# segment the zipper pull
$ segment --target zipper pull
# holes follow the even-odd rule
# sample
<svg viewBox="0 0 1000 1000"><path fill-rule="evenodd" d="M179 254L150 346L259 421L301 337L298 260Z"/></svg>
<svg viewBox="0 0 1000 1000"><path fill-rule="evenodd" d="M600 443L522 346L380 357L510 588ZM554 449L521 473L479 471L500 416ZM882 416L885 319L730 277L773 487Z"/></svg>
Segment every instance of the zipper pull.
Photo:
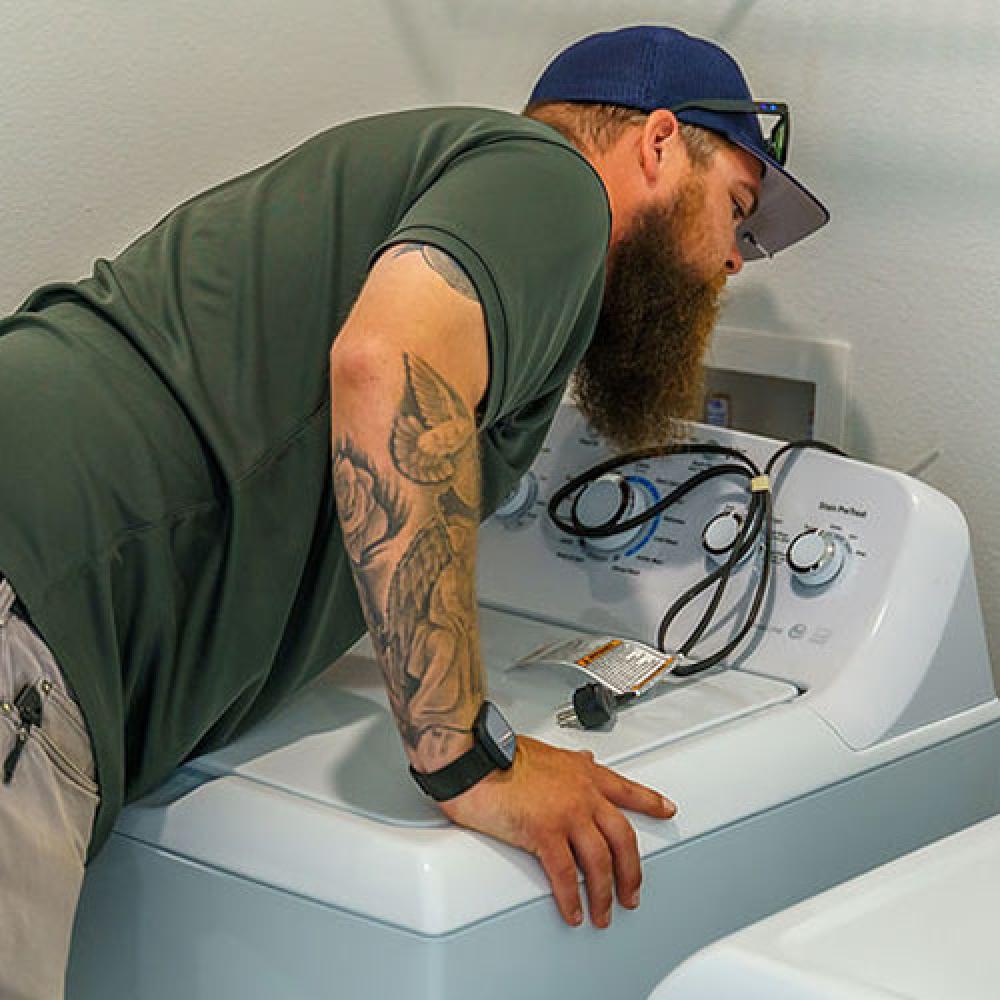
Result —
<svg viewBox="0 0 1000 1000"><path fill-rule="evenodd" d="M21 722L21 726L18 730L15 743L4 763L3 784L10 784L32 726L40 725L42 718L42 699L36 687L31 684L22 689L15 699L13 705L17 709Z"/></svg>
<svg viewBox="0 0 1000 1000"><path fill-rule="evenodd" d="M10 784L15 770L21 755L23 748L27 741L27 730L23 727L17 731L16 740L14 746L8 755L4 763L3 784Z"/></svg>

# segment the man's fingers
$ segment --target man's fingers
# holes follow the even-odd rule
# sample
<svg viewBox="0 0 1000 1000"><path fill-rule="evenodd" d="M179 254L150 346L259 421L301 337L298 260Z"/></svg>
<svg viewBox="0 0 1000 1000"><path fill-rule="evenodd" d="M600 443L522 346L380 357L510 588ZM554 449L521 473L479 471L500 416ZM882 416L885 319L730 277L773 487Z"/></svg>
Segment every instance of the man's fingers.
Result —
<svg viewBox="0 0 1000 1000"><path fill-rule="evenodd" d="M639 898L639 890L642 878L637 836L632 826L619 810L609 805L595 813L595 823L611 849L617 899L621 905L631 908L638 906Z"/></svg>
<svg viewBox="0 0 1000 1000"><path fill-rule="evenodd" d="M535 852L543 868L551 886L557 906L564 920L574 926L582 922L582 909L579 892L577 864L566 840L560 837L555 839L548 845Z"/></svg>
<svg viewBox="0 0 1000 1000"><path fill-rule="evenodd" d="M611 917L613 874L612 854L608 842L595 824L582 824L574 830L571 836L573 851L585 878L591 921L595 926L603 928L609 925Z"/></svg>
<svg viewBox="0 0 1000 1000"><path fill-rule="evenodd" d="M592 923L598 927L608 927L615 895L623 907L637 907L641 876L640 859L635 831L622 810L633 810L657 818L670 818L677 808L657 792L596 763L591 752L568 752L525 736L520 740L514 769L508 775L494 774L441 807L453 821L532 852L542 865L562 918L572 926L582 923L583 911L579 875L584 875Z"/></svg>
<svg viewBox="0 0 1000 1000"><path fill-rule="evenodd" d="M624 777L611 769L597 765L598 778L597 783L600 790L605 797L619 807L642 813L657 818L671 818L676 812L676 806L673 802L652 789Z"/></svg>

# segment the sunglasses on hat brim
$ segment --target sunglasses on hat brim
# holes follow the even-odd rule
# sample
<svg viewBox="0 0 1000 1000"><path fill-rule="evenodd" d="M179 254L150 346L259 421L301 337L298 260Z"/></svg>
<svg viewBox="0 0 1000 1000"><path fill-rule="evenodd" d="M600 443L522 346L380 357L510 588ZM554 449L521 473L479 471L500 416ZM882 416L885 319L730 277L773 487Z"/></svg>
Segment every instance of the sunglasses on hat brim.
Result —
<svg viewBox="0 0 1000 1000"><path fill-rule="evenodd" d="M777 119L764 143L766 152L781 166L785 165L787 158L790 134L790 114L787 104L779 102L759 101L748 99L699 99L674 105L667 109L675 113L687 110L699 110L722 113L749 113L761 116L776 116Z"/></svg>

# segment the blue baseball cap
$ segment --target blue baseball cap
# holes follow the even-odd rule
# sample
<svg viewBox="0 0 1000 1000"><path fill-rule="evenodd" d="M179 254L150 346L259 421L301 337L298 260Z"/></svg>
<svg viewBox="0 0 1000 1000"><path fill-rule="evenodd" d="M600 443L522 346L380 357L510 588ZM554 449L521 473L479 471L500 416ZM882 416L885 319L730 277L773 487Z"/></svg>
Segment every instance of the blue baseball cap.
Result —
<svg viewBox="0 0 1000 1000"><path fill-rule="evenodd" d="M757 112L681 108L700 101L753 100L747 81L735 60L717 44L668 27L636 26L591 35L563 50L545 69L530 95L529 105L548 101L610 104L646 112L675 108L678 120L716 132L756 157L764 167L757 210L739 228L740 251L747 260L769 257L808 236L830 221L828 209L775 159L763 137Z"/></svg>

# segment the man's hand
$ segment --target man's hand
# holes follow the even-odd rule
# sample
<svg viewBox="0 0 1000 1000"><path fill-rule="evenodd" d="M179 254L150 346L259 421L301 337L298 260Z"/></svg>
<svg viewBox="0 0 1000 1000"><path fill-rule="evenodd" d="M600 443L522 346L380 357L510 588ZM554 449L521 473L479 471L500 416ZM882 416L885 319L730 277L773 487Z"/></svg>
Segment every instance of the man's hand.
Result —
<svg viewBox="0 0 1000 1000"><path fill-rule="evenodd" d="M628 809L666 820L675 814L676 806L660 794L596 763L591 753L565 751L525 736L519 736L516 760L511 770L495 772L463 794L439 805L453 822L486 834L536 855L544 869L564 920L576 926L583 920L578 883L578 869L584 873L592 923L601 928L610 925L613 885L620 904L630 909L638 906L641 871L636 834L621 810Z"/></svg>

